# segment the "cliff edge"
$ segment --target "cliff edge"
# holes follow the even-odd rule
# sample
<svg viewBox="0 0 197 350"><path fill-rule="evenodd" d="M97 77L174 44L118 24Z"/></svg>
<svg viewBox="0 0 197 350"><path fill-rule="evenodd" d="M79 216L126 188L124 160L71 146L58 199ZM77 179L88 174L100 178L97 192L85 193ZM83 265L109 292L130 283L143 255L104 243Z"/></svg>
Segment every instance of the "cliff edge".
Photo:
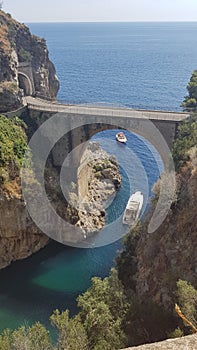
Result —
<svg viewBox="0 0 197 350"><path fill-rule="evenodd" d="M136 275L137 287L138 294L146 298L150 298L168 309L173 309L174 303L174 292L176 289L176 283L178 279L189 281L196 289L197 287L196 275L197 269L197 250L196 231L197 227L196 216L197 176L197 148L195 147L189 151L189 159L182 167L177 175L177 200L171 208L168 215L163 223L158 230L149 235L144 229L137 248L137 267L138 271ZM159 189L159 181L155 186L154 192L158 193Z"/></svg>
<svg viewBox="0 0 197 350"><path fill-rule="evenodd" d="M0 10L0 112L5 112L19 108L22 104L22 97L26 95L31 95L48 99L55 99L59 88L59 83L53 63L49 59L49 55L45 40L31 34L27 26L16 21L8 14Z"/></svg>
<svg viewBox="0 0 197 350"><path fill-rule="evenodd" d="M124 350L170 350L195 350L197 347L197 335L193 334L195 335L191 335L184 337L173 339L169 339L165 341L155 343L151 344L147 344L134 347L132 347L125 349L121 349Z"/></svg>

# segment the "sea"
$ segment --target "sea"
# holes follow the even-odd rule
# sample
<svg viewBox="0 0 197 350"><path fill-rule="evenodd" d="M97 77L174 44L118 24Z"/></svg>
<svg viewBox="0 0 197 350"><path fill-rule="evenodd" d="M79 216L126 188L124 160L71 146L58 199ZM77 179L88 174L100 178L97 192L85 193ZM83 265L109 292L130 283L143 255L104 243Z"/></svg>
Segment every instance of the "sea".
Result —
<svg viewBox="0 0 197 350"><path fill-rule="evenodd" d="M63 103L74 104L123 107L137 109L182 111L181 104L187 92L186 87L192 73L197 67L197 23L152 23L28 23L32 33L46 39L50 57L55 65L60 82L60 89L58 95L58 100ZM115 258L122 248L121 235L115 240L109 241L106 245L96 248L82 249L66 246L53 242L43 249L29 258L14 263L10 266L0 271L0 331L7 327L14 328L24 325L29 325L36 321L40 321L50 329L49 317L55 309L64 310L69 307L71 316L77 312L76 297L89 287L93 276L98 276L103 278L109 274L110 269L115 263ZM146 140L138 135L125 131L128 141L126 145L120 145L115 139L116 130L106 130L94 136L92 140L98 142L110 154L114 154L118 159L122 176L122 185L111 204L106 208L107 214L106 225L113 223L122 215L130 194L137 190L141 191L146 195L142 212L144 216L149 207L152 194L152 187L164 169L160 156L152 145ZM121 233L121 219L119 225Z"/></svg>

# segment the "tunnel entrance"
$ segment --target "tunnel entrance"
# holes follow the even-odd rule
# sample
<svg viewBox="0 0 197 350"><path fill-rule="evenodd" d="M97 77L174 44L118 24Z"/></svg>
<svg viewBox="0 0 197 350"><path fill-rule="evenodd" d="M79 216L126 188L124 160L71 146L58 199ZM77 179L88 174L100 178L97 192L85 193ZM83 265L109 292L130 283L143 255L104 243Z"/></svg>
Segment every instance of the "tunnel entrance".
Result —
<svg viewBox="0 0 197 350"><path fill-rule="evenodd" d="M22 89L23 89L25 97L26 96L31 96L33 93L32 85L30 80L28 76L23 73L18 73L19 88Z"/></svg>

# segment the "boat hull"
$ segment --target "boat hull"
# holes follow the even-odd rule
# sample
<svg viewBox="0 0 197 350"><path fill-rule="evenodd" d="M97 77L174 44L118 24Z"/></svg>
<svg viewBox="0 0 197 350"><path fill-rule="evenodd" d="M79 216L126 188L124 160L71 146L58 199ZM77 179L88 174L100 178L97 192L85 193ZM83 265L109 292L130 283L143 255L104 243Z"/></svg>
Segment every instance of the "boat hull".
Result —
<svg viewBox="0 0 197 350"><path fill-rule="evenodd" d="M141 192L137 191L129 198L125 211L124 211L122 223L126 225L132 226L133 225L136 223L139 217L143 204L143 195Z"/></svg>
<svg viewBox="0 0 197 350"><path fill-rule="evenodd" d="M117 135L116 133L116 140L121 143L126 143L127 141L127 140L126 136L122 133L118 133Z"/></svg>

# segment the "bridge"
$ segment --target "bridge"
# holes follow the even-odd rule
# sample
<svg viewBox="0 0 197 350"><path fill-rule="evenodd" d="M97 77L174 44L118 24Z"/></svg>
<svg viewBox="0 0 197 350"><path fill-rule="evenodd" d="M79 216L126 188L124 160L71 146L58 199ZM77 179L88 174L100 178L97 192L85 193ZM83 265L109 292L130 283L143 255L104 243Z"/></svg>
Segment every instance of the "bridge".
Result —
<svg viewBox="0 0 197 350"><path fill-rule="evenodd" d="M90 105L83 105L63 104L56 101L52 102L48 100L44 100L39 98L35 98L28 96L24 99L24 103L29 107L27 108L40 111L45 111L49 112L58 113L81 114L88 115L100 115L108 117L117 116L125 118L126 117L131 117L131 113L133 115L134 112L137 112L134 117L143 118L147 118L151 120L171 121L176 122L180 122L189 117L189 113L181 112L162 111L156 110L151 110L137 109L139 110L128 108L109 107L105 107Z"/></svg>
<svg viewBox="0 0 197 350"><path fill-rule="evenodd" d="M41 163L41 169L43 169L50 153L50 160L55 167L61 168L65 177L67 184L74 182L77 186L78 199L83 199L88 190L88 184L91 179L91 173L89 173L86 161L82 162L81 160L88 141L92 136L102 130L111 129L124 129L135 133L143 137L155 146L163 161L166 172L166 175L161 183L159 200L149 224L148 232L154 232L165 218L171 204L175 189L175 182L173 162L170 152L171 147L176 134L178 125L184 120L189 117L189 113L183 113L159 111L135 110L127 108L120 108L74 105L66 105L59 103L39 99L28 96L24 101L26 108L22 113L21 118L28 124L28 132L31 131L33 136L30 143L33 141L34 156L37 157L38 171ZM79 240L71 234L70 228L65 232L59 228L58 223L53 227L58 228L58 237L65 237L63 233L68 232L69 240ZM69 164L65 162L69 153L71 161ZM165 208L163 208L163 198L165 198ZM49 222L47 212L46 223ZM63 241L59 238L56 240Z"/></svg>
<svg viewBox="0 0 197 350"><path fill-rule="evenodd" d="M57 100L53 102L27 96L24 101L28 109L28 117L25 121L28 123L29 117L32 121L36 122L38 127L44 122L56 114L64 115L65 129L69 124L69 135L62 137L60 142L56 146L53 154L54 156L54 165L60 166L65 158L65 149L67 154L81 143L90 139L94 134L106 129L126 129L136 133L142 136L153 144L160 154L165 165L169 160L169 151L172 147L173 142L176 135L178 125L184 120L189 117L189 113L174 112L166 111L140 110L136 110L128 108L120 108L97 106L71 105L58 103Z"/></svg>

